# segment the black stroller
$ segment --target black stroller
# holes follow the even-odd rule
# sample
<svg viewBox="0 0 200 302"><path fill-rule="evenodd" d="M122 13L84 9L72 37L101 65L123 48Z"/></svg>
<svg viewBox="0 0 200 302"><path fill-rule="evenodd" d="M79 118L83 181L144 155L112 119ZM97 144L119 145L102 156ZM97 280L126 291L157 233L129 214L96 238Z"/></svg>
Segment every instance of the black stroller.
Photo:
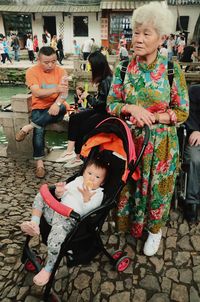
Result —
<svg viewBox="0 0 200 302"><path fill-rule="evenodd" d="M48 204L56 211L65 216L69 216L75 218L77 222L76 226L67 236L61 247L59 255L53 269L49 282L46 284L44 294L43 301L56 301L54 296L50 293L55 275L61 260L65 256L67 260L67 266L70 267L80 264L87 264L97 255L102 252L109 258L110 262L119 272L123 271L129 266L130 260L123 251L118 251L111 255L105 248L100 235L101 229L107 216L112 208L116 207L119 194L126 183L128 178L132 178L136 181L138 177L137 167L143 154L149 139L149 128L145 125L145 137L142 149L136 159L135 149L130 129L124 121L114 117L110 117L99 124L88 136L81 152L86 164L87 160L94 157L97 153L101 153L105 161L109 162L110 166L110 176L104 186L104 198L101 206L81 218L78 214L71 209L59 203L54 197L55 187L50 187L43 185L40 192L49 196ZM27 269L33 268L37 273L41 270L40 259L29 247L30 236L27 236L26 242L23 250L22 261ZM43 243L47 244L47 238L51 228L42 216L40 224L40 229ZM71 181L77 176L82 174L83 167L80 172L67 180L67 182Z"/></svg>

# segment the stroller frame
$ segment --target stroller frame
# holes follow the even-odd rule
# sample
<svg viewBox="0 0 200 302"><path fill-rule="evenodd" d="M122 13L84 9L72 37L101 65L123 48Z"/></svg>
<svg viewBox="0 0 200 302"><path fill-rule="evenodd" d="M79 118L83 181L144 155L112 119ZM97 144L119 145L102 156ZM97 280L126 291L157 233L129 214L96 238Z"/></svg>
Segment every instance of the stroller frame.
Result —
<svg viewBox="0 0 200 302"><path fill-rule="evenodd" d="M115 192L110 196L106 196L106 189L102 205L81 218L77 213L73 211L70 213L70 217L74 218L77 222L75 227L67 236L61 246L60 252L58 256L49 280L45 287L43 298L44 301L53 301L50 299L55 299L54 293L50 294L53 283L55 274L63 257L67 257L67 266L70 267L80 264L87 264L97 255L101 252L108 257L111 264L116 267L118 271L122 271L126 269L130 263L130 259L124 252L119 250L113 254L110 254L106 249L101 238L100 234L103 224L111 209L113 209L117 204L117 198L125 183L121 178L119 182L114 188ZM38 262L38 258L32 250L30 249L29 244L31 237L27 236L21 260L26 266L27 261L32 263L37 273L41 270L41 266ZM127 179L132 176L138 165L148 143L150 133L149 128L145 125L145 136L142 148L135 162L133 159L129 160L128 167L129 173ZM44 217L42 215L40 223L40 227L42 239L42 242L46 244L48 235L51 228L47 223ZM105 120L112 124L116 124L116 127L122 124L125 127L129 128L124 122L117 118L112 117ZM97 146L92 148L86 161L99 152L99 147ZM54 195L55 187L51 187L50 190L53 196ZM89 136L92 137L93 133L96 133L98 125ZM77 174L66 181L68 182L77 176ZM116 159L120 162L124 164L124 160L120 159ZM86 251L87 255L82 256L82 252ZM81 243L86 241L87 244L82 245ZM109 156L111 151L106 151ZM98 124L100 128L102 123ZM114 173L111 177L114 178ZM118 165L116 169L119 169Z"/></svg>
<svg viewBox="0 0 200 302"><path fill-rule="evenodd" d="M184 124L181 124L181 125L177 127L177 131L179 143L179 148L180 150L179 155L180 153L179 160L179 172L177 177L176 184L174 192L174 206L176 210L178 208L178 204L180 205L185 202L187 190L187 167L185 163L184 162L184 151L186 142L187 134L186 128Z"/></svg>

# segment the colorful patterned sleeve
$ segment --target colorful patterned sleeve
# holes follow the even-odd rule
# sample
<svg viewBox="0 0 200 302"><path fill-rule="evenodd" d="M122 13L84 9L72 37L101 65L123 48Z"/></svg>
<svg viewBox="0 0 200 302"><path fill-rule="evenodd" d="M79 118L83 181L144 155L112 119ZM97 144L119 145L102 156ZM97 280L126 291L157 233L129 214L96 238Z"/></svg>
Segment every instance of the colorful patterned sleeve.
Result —
<svg viewBox="0 0 200 302"><path fill-rule="evenodd" d="M107 100L107 110L111 115L120 116L122 108L125 104L124 98L125 99L123 82L121 78L121 71L122 65L120 62L119 65L116 67L115 72L109 93Z"/></svg>
<svg viewBox="0 0 200 302"><path fill-rule="evenodd" d="M178 123L182 123L187 120L189 112L189 102L188 91L184 74L180 67L180 65L176 62L174 62L174 76L173 83L171 91L171 99L170 106L173 110L176 115L177 121Z"/></svg>

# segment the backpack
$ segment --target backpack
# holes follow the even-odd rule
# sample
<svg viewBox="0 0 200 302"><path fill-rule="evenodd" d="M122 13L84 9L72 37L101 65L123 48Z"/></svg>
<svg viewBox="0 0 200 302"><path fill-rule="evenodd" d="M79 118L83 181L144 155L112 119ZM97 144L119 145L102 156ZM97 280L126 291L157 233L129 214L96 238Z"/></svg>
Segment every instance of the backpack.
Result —
<svg viewBox="0 0 200 302"><path fill-rule="evenodd" d="M168 62L168 79L170 86L171 89L173 81L174 75L174 66L173 62L169 61ZM122 63L122 67L120 72L120 76L122 80L122 85L124 82L124 80L126 72L129 62L129 60L124 60Z"/></svg>

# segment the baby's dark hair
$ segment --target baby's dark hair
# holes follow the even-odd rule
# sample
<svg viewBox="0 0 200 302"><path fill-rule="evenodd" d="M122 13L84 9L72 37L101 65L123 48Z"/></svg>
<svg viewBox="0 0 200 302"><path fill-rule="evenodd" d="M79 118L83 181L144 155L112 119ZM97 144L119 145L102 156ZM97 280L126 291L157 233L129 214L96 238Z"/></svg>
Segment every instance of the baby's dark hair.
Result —
<svg viewBox="0 0 200 302"><path fill-rule="evenodd" d="M77 85L76 90L78 89L83 93L84 92L84 88L82 86L78 86Z"/></svg>

